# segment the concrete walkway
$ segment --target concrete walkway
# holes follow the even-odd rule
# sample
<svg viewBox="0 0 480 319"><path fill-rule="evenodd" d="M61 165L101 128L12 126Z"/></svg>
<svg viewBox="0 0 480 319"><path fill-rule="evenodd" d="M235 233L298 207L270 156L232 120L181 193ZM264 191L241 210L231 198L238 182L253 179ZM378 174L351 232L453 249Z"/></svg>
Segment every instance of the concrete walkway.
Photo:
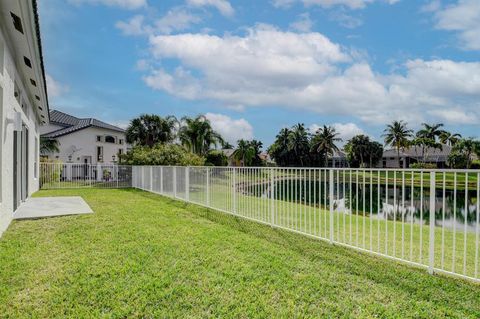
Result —
<svg viewBox="0 0 480 319"><path fill-rule="evenodd" d="M47 197L29 198L18 208L13 217L15 219L29 219L50 217L93 213L93 212L87 203L80 197L76 196L72 197Z"/></svg>

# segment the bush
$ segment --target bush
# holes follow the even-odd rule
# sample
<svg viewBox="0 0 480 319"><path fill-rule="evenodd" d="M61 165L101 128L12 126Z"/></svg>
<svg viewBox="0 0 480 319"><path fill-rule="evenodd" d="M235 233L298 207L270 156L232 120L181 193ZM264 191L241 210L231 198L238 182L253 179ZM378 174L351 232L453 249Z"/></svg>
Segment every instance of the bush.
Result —
<svg viewBox="0 0 480 319"><path fill-rule="evenodd" d="M410 168L415 169L437 169L437 165L433 163L423 163L419 162L417 163L413 163L409 165Z"/></svg>
<svg viewBox="0 0 480 319"><path fill-rule="evenodd" d="M480 160L476 160L472 161L470 168L473 169L480 169Z"/></svg>
<svg viewBox="0 0 480 319"><path fill-rule="evenodd" d="M204 165L205 159L187 150L182 146L175 144L158 144L150 148L147 146L135 146L125 154L120 156L120 164L131 165L166 165L189 166L199 166Z"/></svg>
<svg viewBox="0 0 480 319"><path fill-rule="evenodd" d="M206 157L206 165L209 166L228 166L228 158L222 151L216 150L210 150Z"/></svg>

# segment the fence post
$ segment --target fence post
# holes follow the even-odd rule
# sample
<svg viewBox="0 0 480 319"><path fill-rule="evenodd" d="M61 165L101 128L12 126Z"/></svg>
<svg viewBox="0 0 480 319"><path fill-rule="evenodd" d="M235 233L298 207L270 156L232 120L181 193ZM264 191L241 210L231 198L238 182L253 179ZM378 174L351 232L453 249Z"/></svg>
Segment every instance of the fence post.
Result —
<svg viewBox="0 0 480 319"><path fill-rule="evenodd" d="M177 190L177 179L176 168L174 165L173 170L173 186L174 198L178 197L176 196Z"/></svg>
<svg viewBox="0 0 480 319"><path fill-rule="evenodd" d="M334 214L333 210L334 200L334 173L333 169L330 169L329 172L329 217L330 215L329 224L329 231L330 243L332 243L333 245L334 239Z"/></svg>
<svg viewBox="0 0 480 319"><path fill-rule="evenodd" d="M150 191L154 192L153 191L153 166L150 166Z"/></svg>
<svg viewBox="0 0 480 319"><path fill-rule="evenodd" d="M163 166L160 166L160 193L163 194Z"/></svg>
<svg viewBox="0 0 480 319"><path fill-rule="evenodd" d="M189 168L187 165L185 168L185 193L186 201L189 201Z"/></svg>
<svg viewBox="0 0 480 319"><path fill-rule="evenodd" d="M434 269L434 265L435 259L434 252L435 230L435 214L436 180L436 173L432 171L430 174L430 215L429 244L429 262L428 273L433 275Z"/></svg>
<svg viewBox="0 0 480 319"><path fill-rule="evenodd" d="M272 167L270 170L271 179L270 177L270 190L271 208L270 206L271 212L271 225L272 227L275 225L275 221L274 217L275 217L274 211L275 213L274 202L275 198L274 179L274 170Z"/></svg>
<svg viewBox="0 0 480 319"><path fill-rule="evenodd" d="M233 208L233 212L235 215L237 211L236 210L236 167L233 167L233 179L232 196Z"/></svg>
<svg viewBox="0 0 480 319"><path fill-rule="evenodd" d="M142 168L141 173L141 189L144 190L145 190L144 179L144 170L145 166L140 167ZM98 175L98 172L97 173Z"/></svg>
<svg viewBox="0 0 480 319"><path fill-rule="evenodd" d="M210 169L211 168L207 167L206 184L206 203L209 208L210 206Z"/></svg>

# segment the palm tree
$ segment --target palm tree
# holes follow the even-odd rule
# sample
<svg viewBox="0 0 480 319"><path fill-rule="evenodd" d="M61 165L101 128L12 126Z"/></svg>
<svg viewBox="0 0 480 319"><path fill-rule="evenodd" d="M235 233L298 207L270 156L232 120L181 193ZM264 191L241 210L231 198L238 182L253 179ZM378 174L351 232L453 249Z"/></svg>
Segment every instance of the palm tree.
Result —
<svg viewBox="0 0 480 319"><path fill-rule="evenodd" d="M304 160L303 162L304 157L308 152L309 147L308 134L303 123L299 123L294 125L288 136L288 149L293 152L296 158L300 161L300 165L304 167Z"/></svg>
<svg viewBox="0 0 480 319"><path fill-rule="evenodd" d="M325 162L325 167L329 166L328 165L328 160L329 156L333 156L335 151L339 151L339 149L334 142L339 142L343 140L337 136L339 136L334 127L324 125L322 128L318 129L312 139L312 150L316 152L321 154L324 158Z"/></svg>
<svg viewBox="0 0 480 319"><path fill-rule="evenodd" d="M412 141L414 145L419 145L422 149L422 154L424 163L428 157L428 148L438 149L442 149L442 144L436 140L439 136L445 132L445 131L440 128L444 126L444 124L440 123L430 125L426 123L422 123L423 128L419 130L416 134L415 139Z"/></svg>
<svg viewBox="0 0 480 319"><path fill-rule="evenodd" d="M232 155L236 160L241 161L243 167L244 166L248 166L256 154L255 155L255 150L251 143L243 139L242 139L238 141L238 145L234 152L233 151Z"/></svg>
<svg viewBox="0 0 480 319"><path fill-rule="evenodd" d="M44 137L40 137L40 154L44 155L50 153L59 152L59 148L60 144L56 139L52 139Z"/></svg>
<svg viewBox="0 0 480 319"><path fill-rule="evenodd" d="M399 168L401 168L400 149L403 149L408 146L409 140L412 136L413 131L407 128L407 123L402 121L393 121L392 123L387 125L383 135L385 144L396 148L397 152L397 156Z"/></svg>
<svg viewBox="0 0 480 319"><path fill-rule="evenodd" d="M430 139L436 141L439 136L446 131L440 129L445 125L441 123L433 124L431 125L426 123L422 123L423 128L421 129L417 132L417 136L420 137Z"/></svg>
<svg viewBox="0 0 480 319"><path fill-rule="evenodd" d="M151 147L158 143L167 143L173 141L175 137L175 129L178 122L174 116L168 116L165 118L152 114L143 114L131 120L130 124L126 131L126 139L128 143L133 144Z"/></svg>
<svg viewBox="0 0 480 319"><path fill-rule="evenodd" d="M472 155L477 152L480 148L480 142L472 138L464 138L459 140L455 146L454 145L453 153L457 152L463 154L465 157L467 169L471 169L470 168L472 160Z"/></svg>
<svg viewBox="0 0 480 319"><path fill-rule="evenodd" d="M277 165L284 166L290 165L291 159L290 153L288 145L289 145L289 140L290 130L287 128L282 128L276 136L275 142L268 148L268 152L272 158L276 161Z"/></svg>
<svg viewBox="0 0 480 319"><path fill-rule="evenodd" d="M200 155L206 155L212 146L224 143L224 141L220 134L214 131L209 120L204 115L200 115L194 118L186 117L182 117L182 123L179 130L179 138L181 143L194 153Z"/></svg>
<svg viewBox="0 0 480 319"><path fill-rule="evenodd" d="M440 135L439 137L442 144L447 144L445 145L453 146L462 138L461 134L448 132L449 131L443 131Z"/></svg>
<svg viewBox="0 0 480 319"><path fill-rule="evenodd" d="M221 146L222 146L223 149L232 149L235 147L227 141L224 141Z"/></svg>

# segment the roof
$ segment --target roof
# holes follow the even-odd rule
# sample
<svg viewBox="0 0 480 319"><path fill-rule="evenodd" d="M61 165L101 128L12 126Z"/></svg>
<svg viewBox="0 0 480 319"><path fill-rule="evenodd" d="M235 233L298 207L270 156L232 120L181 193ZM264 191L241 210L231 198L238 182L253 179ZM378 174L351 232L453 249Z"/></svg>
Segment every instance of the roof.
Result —
<svg viewBox="0 0 480 319"><path fill-rule="evenodd" d="M37 44L39 52L40 61L42 74L45 93L46 100L46 104L48 115L49 113L49 104L47 87L46 80L44 63L43 56L41 37L39 19L37 0L33 0L32 3L34 14L34 19L36 32Z"/></svg>
<svg viewBox="0 0 480 319"><path fill-rule="evenodd" d="M123 129L118 127L93 118L79 118L57 110L52 110L50 113L50 124L61 126L62 128L42 135L43 137L50 138L56 138L65 135L87 128L92 127L96 127L115 131L124 133L126 131Z"/></svg>
<svg viewBox="0 0 480 319"><path fill-rule="evenodd" d="M426 160L431 160L446 159L449 155L451 153L452 147L447 145L442 145L442 149L437 149L430 147L413 146L405 149L400 149L400 157L423 158L425 152ZM397 149L384 150L383 157L393 157L398 158Z"/></svg>

